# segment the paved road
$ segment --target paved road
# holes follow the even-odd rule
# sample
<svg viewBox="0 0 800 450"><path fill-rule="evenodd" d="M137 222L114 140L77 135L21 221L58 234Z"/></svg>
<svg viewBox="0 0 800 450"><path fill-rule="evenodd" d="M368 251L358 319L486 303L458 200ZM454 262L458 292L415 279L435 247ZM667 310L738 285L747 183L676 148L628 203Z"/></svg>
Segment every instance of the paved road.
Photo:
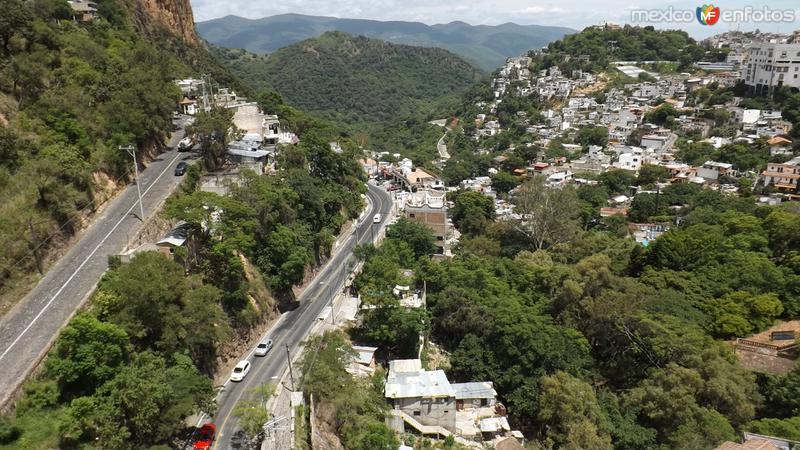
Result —
<svg viewBox="0 0 800 450"><path fill-rule="evenodd" d="M384 189L369 184L370 208L358 225L355 233L346 239L334 256L318 274L301 295L299 299L300 306L294 310L284 313L269 334L274 346L266 357L254 357L250 348L245 356L252 362L252 369L244 381L236 383L227 382L217 398L218 410L213 420L217 427L218 436L213 447L216 450L241 448L241 433L232 410L238 401L252 395L252 389L269 382L275 383L282 377L288 366L286 348L294 355L317 321L320 314L341 287L354 261L352 253L357 241L360 245L369 242L377 235L384 223L391 208L391 197ZM373 215L381 212L381 224L373 224Z"/></svg>
<svg viewBox="0 0 800 450"><path fill-rule="evenodd" d="M442 137L441 137L437 143L437 150L439 154L441 160L446 160L450 159L450 156L448 152L447 147L444 141L444 140L447 135L447 130L446 130Z"/></svg>
<svg viewBox="0 0 800 450"><path fill-rule="evenodd" d="M0 407L6 403L48 350L59 333L86 296L91 292L107 268L107 256L124 250L129 236L133 237L142 225L139 215L136 186L130 183L105 209L84 232L80 239L46 274L28 295L24 298L0 320ZM184 119L178 121L180 129L172 136L169 151L162 154L144 170L139 172L145 217L150 217L177 186L182 178L173 175L174 167L179 161L192 159L194 155L187 153L178 153L174 148L183 135Z"/></svg>

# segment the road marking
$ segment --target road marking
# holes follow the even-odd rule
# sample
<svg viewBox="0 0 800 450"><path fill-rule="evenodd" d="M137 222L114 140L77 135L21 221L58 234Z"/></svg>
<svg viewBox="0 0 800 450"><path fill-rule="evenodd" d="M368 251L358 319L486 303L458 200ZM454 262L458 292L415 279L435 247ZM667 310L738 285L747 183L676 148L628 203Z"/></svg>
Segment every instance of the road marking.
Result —
<svg viewBox="0 0 800 450"><path fill-rule="evenodd" d="M273 335L275 330L283 321L287 314L288 313L283 313L277 320L261 337L259 342L268 336ZM230 378L227 378L225 382L223 383L219 392L213 400L217 401L225 391L225 389L230 382L231 384ZM200 416L195 426L195 429L199 428L203 422L210 418L207 413L203 412ZM247 355L244 359L249 359L255 351L254 347ZM222 425L219 429L218 437L222 436L223 432L223 428ZM215 443L212 449L216 448L218 440L215 438ZM194 435L194 430L191 437L190 435L190 442Z"/></svg>
<svg viewBox="0 0 800 450"><path fill-rule="evenodd" d="M230 442L219 444L224 441L225 429L227 423L233 414L233 407L230 412L224 417L221 424L217 427L218 433L211 450L215 450L220 446L227 447ZM331 262L336 258L333 254L332 256L314 278L319 277L326 278L336 274L336 270ZM313 298L305 302L299 309L295 310L296 316L296 320L301 320L302 316L310 311L309 302L313 302ZM320 280L319 284L309 283L300 295L300 299L315 292L315 286L323 285L328 282ZM373 212L377 209L381 214L384 207L384 200L379 192L376 196L378 201L371 204ZM235 398L226 398L225 404L235 399L233 403L234 408L247 390L243 387ZM306 338L310 333L319 323L318 321L313 321L310 328L301 334ZM207 414L203 413L194 428L198 428L202 422L209 418ZM229 379L222 385L223 389L214 400L222 399L220 397L230 380ZM345 242L349 242L350 238L355 238L358 243L357 234L358 230L354 231L350 235ZM277 321L262 338L262 339L272 332L278 326ZM283 337L290 342L293 335L292 330ZM249 387L252 381L249 377L247 380L242 382L245 387ZM279 317L279 322L285 318L288 313L284 313ZM246 358L249 358L255 350L253 347ZM379 229L384 225L386 218L382 219ZM274 379L279 377L271 377Z"/></svg>
<svg viewBox="0 0 800 450"><path fill-rule="evenodd" d="M0 356L1 361L38 320L73 279L77 274L102 246L109 237L128 216L138 203L138 198L133 204L88 256L84 260L39 312L27 326L16 338ZM163 175L182 154L177 153L173 160L168 163L162 171L150 184L146 190L142 194L143 198ZM145 218L142 218L143 223Z"/></svg>

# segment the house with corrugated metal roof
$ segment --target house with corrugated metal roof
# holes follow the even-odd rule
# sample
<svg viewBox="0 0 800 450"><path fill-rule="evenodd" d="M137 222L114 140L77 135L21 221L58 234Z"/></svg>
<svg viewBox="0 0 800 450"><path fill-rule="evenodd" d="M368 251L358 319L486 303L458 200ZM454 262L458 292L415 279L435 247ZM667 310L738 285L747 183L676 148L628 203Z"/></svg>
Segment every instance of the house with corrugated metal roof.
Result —
<svg viewBox="0 0 800 450"><path fill-rule="evenodd" d="M507 434L510 430L505 414L505 409L496 399L497 393L491 382L450 383L443 370L424 370L420 359L390 360L388 376L385 385L385 395L392 403L393 409L390 413L389 426L400 432L404 432L404 426L408 425L423 434L434 434L442 436L453 434L467 438L483 437L489 439Z"/></svg>

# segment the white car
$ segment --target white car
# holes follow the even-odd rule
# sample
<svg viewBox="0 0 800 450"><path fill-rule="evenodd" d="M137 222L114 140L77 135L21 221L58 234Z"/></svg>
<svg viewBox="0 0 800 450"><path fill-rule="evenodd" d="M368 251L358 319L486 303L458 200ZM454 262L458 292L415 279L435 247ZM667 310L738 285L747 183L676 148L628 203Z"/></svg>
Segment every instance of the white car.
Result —
<svg viewBox="0 0 800 450"><path fill-rule="evenodd" d="M257 356L264 356L270 351L273 346L273 343L271 339L266 339L258 344L255 350L254 354Z"/></svg>
<svg viewBox="0 0 800 450"><path fill-rule="evenodd" d="M179 141L178 148L179 151L187 151L192 149L193 145L192 139L189 137L185 137Z"/></svg>
<svg viewBox="0 0 800 450"><path fill-rule="evenodd" d="M375 214L373 218L373 223L380 223L382 218L381 214Z"/></svg>
<svg viewBox="0 0 800 450"><path fill-rule="evenodd" d="M250 361L243 360L238 362L236 366L235 366L231 375L230 380L235 382L242 381L249 372L251 367Z"/></svg>

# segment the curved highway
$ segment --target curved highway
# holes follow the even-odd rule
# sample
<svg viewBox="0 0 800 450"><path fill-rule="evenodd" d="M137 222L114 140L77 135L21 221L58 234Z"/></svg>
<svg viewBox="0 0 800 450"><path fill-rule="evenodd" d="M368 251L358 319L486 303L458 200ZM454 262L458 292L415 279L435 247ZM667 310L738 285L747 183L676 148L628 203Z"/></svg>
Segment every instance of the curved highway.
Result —
<svg viewBox="0 0 800 450"><path fill-rule="evenodd" d="M345 238L334 255L318 273L299 297L300 307L283 314L267 336L273 340L273 349L264 357L253 357L252 349L248 349L246 354L252 365L250 372L241 383L226 382L217 398L218 408L213 420L217 427L217 437L213 446L213 450L234 449L240 448L241 434L233 411L239 400L248 398L254 388L270 382L275 383L280 380L288 367L286 348L288 347L293 358L316 323L320 314L340 290L355 260L353 252L356 245L371 242L384 225L392 205L391 197L384 189L369 184L368 197L370 201L368 210L359 223L354 233ZM373 223L373 215L381 213L381 223Z"/></svg>

